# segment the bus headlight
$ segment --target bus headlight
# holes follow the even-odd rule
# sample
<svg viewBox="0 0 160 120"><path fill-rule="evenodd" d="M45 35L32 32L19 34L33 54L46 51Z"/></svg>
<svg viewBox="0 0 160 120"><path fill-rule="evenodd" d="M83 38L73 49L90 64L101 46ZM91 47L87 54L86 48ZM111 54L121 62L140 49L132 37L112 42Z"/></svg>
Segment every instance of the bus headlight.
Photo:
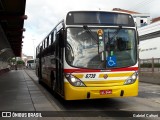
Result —
<svg viewBox="0 0 160 120"><path fill-rule="evenodd" d="M133 84L136 80L138 76L138 72L133 73L129 78L126 79L126 80L124 84L124 85Z"/></svg>
<svg viewBox="0 0 160 120"><path fill-rule="evenodd" d="M81 80L74 76L70 74L66 74L65 76L67 80L68 80L71 85L78 87L85 87L86 86Z"/></svg>

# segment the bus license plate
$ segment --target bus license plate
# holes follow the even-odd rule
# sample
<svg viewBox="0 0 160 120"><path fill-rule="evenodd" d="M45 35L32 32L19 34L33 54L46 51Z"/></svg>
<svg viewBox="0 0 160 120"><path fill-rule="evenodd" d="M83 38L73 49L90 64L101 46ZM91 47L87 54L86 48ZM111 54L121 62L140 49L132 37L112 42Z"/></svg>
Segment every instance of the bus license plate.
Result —
<svg viewBox="0 0 160 120"><path fill-rule="evenodd" d="M111 94L112 94L112 90L100 90L100 95Z"/></svg>

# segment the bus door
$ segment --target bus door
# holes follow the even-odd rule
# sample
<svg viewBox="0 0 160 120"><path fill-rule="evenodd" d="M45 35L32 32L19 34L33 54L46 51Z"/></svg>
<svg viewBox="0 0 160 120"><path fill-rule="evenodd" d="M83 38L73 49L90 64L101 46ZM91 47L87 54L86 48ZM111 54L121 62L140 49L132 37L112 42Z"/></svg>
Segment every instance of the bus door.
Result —
<svg viewBox="0 0 160 120"><path fill-rule="evenodd" d="M62 46L63 42L63 32L62 31L64 30L59 30L61 31L57 32L56 37L56 55L55 53L56 57L56 79L57 91L62 95L64 95L63 90L64 92L64 87L63 72L63 44Z"/></svg>

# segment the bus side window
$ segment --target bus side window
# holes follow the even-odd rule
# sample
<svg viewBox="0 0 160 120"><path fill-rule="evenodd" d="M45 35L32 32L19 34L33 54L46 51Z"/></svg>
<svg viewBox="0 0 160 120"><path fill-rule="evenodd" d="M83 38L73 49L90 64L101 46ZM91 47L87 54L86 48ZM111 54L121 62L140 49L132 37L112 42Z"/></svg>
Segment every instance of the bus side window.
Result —
<svg viewBox="0 0 160 120"><path fill-rule="evenodd" d="M51 43L52 45L53 43L53 35L54 33L52 31L50 39Z"/></svg>
<svg viewBox="0 0 160 120"><path fill-rule="evenodd" d="M43 49L45 49L45 41L43 41Z"/></svg>
<svg viewBox="0 0 160 120"><path fill-rule="evenodd" d="M47 45L48 41L47 43L48 39L46 37L45 42L45 48L47 48L47 47L48 43Z"/></svg>
<svg viewBox="0 0 160 120"><path fill-rule="evenodd" d="M54 33L54 37L53 42L55 42L56 38L56 34L57 30L55 28Z"/></svg>
<svg viewBox="0 0 160 120"><path fill-rule="evenodd" d="M48 36L47 39L47 48L49 45L49 40L50 36Z"/></svg>
<svg viewBox="0 0 160 120"><path fill-rule="evenodd" d="M53 43L53 33L51 33L49 39L50 37L49 41L51 42L49 42L51 46Z"/></svg>

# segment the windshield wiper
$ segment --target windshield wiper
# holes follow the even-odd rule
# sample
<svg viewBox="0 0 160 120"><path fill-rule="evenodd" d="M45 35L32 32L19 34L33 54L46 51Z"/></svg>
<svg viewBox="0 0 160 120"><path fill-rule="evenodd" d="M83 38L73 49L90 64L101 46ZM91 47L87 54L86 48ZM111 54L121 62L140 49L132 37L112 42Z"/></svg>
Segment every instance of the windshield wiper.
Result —
<svg viewBox="0 0 160 120"><path fill-rule="evenodd" d="M98 42L90 28L86 25L83 26L83 27L86 31L93 39L95 42L96 40L96 44L98 44Z"/></svg>
<svg viewBox="0 0 160 120"><path fill-rule="evenodd" d="M109 50L108 50L110 54L113 55L113 51L115 48L115 44L116 44L114 40L114 39L118 34L119 32L122 28L122 26L119 26L119 27L113 34L111 38L110 37L110 33L108 29L108 36L107 34L108 38L108 43L104 43L107 44L109 45ZM105 52L107 49L108 48L105 48ZM110 52L111 52L112 53L110 53Z"/></svg>
<svg viewBox="0 0 160 120"><path fill-rule="evenodd" d="M99 42L95 37L95 36L91 30L87 25L84 25L83 27L84 31L85 29L87 33L91 36L98 46L98 54L99 52Z"/></svg>
<svg viewBox="0 0 160 120"><path fill-rule="evenodd" d="M117 36L119 32L122 28L122 26L118 26L120 27L114 32L112 37L110 39L110 43L115 37L116 36Z"/></svg>

